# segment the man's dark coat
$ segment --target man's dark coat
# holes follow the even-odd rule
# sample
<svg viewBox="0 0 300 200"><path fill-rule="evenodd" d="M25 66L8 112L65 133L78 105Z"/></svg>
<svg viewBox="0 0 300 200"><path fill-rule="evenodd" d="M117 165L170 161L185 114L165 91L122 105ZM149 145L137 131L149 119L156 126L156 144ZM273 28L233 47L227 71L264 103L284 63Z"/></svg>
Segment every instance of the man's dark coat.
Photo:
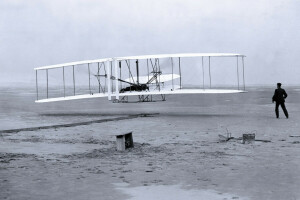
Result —
<svg viewBox="0 0 300 200"><path fill-rule="evenodd" d="M285 98L288 96L284 89L280 88L279 88L277 89L276 89L274 94L272 98L272 100L277 102L278 103L283 103L285 102Z"/></svg>

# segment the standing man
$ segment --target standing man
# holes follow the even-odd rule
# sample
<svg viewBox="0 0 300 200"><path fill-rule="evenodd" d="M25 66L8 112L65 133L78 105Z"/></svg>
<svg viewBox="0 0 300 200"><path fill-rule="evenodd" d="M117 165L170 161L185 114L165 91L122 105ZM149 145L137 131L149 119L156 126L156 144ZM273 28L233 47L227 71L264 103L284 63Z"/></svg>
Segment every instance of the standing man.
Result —
<svg viewBox="0 0 300 200"><path fill-rule="evenodd" d="M286 110L285 103L285 98L288 96L284 89L281 88L281 83L277 83L277 89L276 89L274 94L272 98L272 103L276 102L275 110L276 116L278 119L279 117L279 109L278 111L279 104L281 106L284 113L287 119L288 117L288 111Z"/></svg>

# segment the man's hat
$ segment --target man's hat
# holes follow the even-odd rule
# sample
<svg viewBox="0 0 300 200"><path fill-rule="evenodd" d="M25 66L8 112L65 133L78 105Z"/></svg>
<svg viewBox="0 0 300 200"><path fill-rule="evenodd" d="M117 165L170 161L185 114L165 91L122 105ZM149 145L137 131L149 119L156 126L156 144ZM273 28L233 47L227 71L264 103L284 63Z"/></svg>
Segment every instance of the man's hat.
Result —
<svg viewBox="0 0 300 200"><path fill-rule="evenodd" d="M281 86L282 84L281 83L277 83L277 86Z"/></svg>

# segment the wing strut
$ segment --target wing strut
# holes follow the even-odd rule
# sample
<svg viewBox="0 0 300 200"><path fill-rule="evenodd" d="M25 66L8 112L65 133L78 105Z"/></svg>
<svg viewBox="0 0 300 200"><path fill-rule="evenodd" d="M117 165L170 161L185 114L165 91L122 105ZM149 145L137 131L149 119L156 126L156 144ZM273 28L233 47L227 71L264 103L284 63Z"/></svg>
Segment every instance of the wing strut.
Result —
<svg viewBox="0 0 300 200"><path fill-rule="evenodd" d="M99 64L100 64L98 61L98 67L97 74L93 76L96 76L98 83L99 87L98 89L100 94L102 89L102 91L105 95L106 83L106 79L105 82L104 90L101 84L101 76L104 76L106 78L107 76L105 66L104 62L103 64L102 62L100 66ZM105 67L103 67L104 69L104 75L100 75L100 73L102 65Z"/></svg>
<svg viewBox="0 0 300 200"><path fill-rule="evenodd" d="M118 78L122 79L122 78L121 74L122 76L121 71L121 61L119 61L119 68L120 72L119 70L120 74L120 77ZM120 82L120 88L122 88L122 82Z"/></svg>
<svg viewBox="0 0 300 200"><path fill-rule="evenodd" d="M64 94L64 98L65 96L65 74L64 65L63 68L63 80Z"/></svg>
<svg viewBox="0 0 300 200"><path fill-rule="evenodd" d="M105 75L107 76L107 73L105 63L104 62L100 64L103 64L103 67ZM104 81L105 79L104 90L104 94L106 91L107 86L106 88L107 85L107 82L105 78ZM102 91L103 89L101 85ZM101 66L100 65L100 67L101 67Z"/></svg>
<svg viewBox="0 0 300 200"><path fill-rule="evenodd" d="M137 63L139 63L137 59L136 62L136 66L137 80L137 85L139 85L139 64Z"/></svg>
<svg viewBox="0 0 300 200"><path fill-rule="evenodd" d="M47 82L47 100L48 98L48 69L46 69Z"/></svg>
<svg viewBox="0 0 300 200"><path fill-rule="evenodd" d="M39 70L36 70L36 87L37 99L38 101L38 76L37 71Z"/></svg>
<svg viewBox="0 0 300 200"><path fill-rule="evenodd" d="M239 68L238 59L238 55L237 57L237 77L238 87L238 91L239 89Z"/></svg>
<svg viewBox="0 0 300 200"><path fill-rule="evenodd" d="M74 65L72 66L73 70L73 83L74 93L74 97L76 95L75 88L75 78Z"/></svg>
<svg viewBox="0 0 300 200"><path fill-rule="evenodd" d="M115 76L116 77L115 80L115 87L116 99L119 100L119 87L118 78L119 80L118 75L118 62L115 58L114 60L114 64Z"/></svg>
<svg viewBox="0 0 300 200"><path fill-rule="evenodd" d="M148 79L148 83L149 81L149 65L148 60L150 59L147 59L147 67Z"/></svg>
<svg viewBox="0 0 300 200"><path fill-rule="evenodd" d="M179 67L180 81L180 89L182 89L182 82L181 79L182 81L181 74L181 60L179 56Z"/></svg>
<svg viewBox="0 0 300 200"><path fill-rule="evenodd" d="M159 61L159 59L157 57L158 63L157 61L158 65L159 69L158 69L160 73L158 74L159 76L159 92L161 88L160 84L161 84L160 78L161 72Z"/></svg>
<svg viewBox="0 0 300 200"><path fill-rule="evenodd" d="M98 61L97 67L98 71L97 69L97 77L99 88L98 89L100 94L101 81L100 78L99 74L100 76L100 68L99 63ZM101 65L102 67L102 62Z"/></svg>
<svg viewBox="0 0 300 200"><path fill-rule="evenodd" d="M204 76L205 78L204 73L204 57L202 55L202 69L203 81L202 79L203 85L203 90L205 88L204 85Z"/></svg>
<svg viewBox="0 0 300 200"><path fill-rule="evenodd" d="M110 64L111 76L109 77L110 79L113 73L113 61L111 61ZM111 81L112 87L111 85L111 90L113 94L114 83L115 82Z"/></svg>
<svg viewBox="0 0 300 200"><path fill-rule="evenodd" d="M172 89L174 92L174 87L173 74L173 69L174 71L173 67L174 69L173 62L173 58L171 57L172 73Z"/></svg>
<svg viewBox="0 0 300 200"><path fill-rule="evenodd" d="M90 67L88 62L88 67L89 81L89 89L91 95L91 93L90 80Z"/></svg>
<svg viewBox="0 0 300 200"><path fill-rule="evenodd" d="M110 67L110 61L106 61L108 62L106 63L108 68L107 73L108 79L107 77L108 83L108 100L111 100L111 77L110 79L111 75L111 71L109 65Z"/></svg>
<svg viewBox="0 0 300 200"><path fill-rule="evenodd" d="M211 88L211 75L210 62L210 55L209 57L209 71L210 85L210 90Z"/></svg>
<svg viewBox="0 0 300 200"><path fill-rule="evenodd" d="M244 56L242 56L242 60L243 72L243 80L244 92L245 90L245 80L244 67Z"/></svg>

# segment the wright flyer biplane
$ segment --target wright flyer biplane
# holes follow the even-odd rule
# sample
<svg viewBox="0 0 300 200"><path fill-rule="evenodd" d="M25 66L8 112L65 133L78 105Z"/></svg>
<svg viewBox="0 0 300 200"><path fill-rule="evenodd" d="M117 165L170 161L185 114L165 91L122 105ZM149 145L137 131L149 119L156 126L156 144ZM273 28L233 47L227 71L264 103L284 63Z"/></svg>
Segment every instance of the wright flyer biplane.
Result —
<svg viewBox="0 0 300 200"><path fill-rule="evenodd" d="M75 62L38 67L34 69L36 74L36 102L39 103L81 99L105 97L114 102L129 102L131 97L137 102L147 102L161 100L165 101L166 95L175 94L199 94L238 93L245 92L245 82L244 55L232 53L184 53L182 54L167 54L136 56L108 58ZM213 72L218 74L218 82L214 86ZM227 64L224 69L224 61L218 60L221 58L231 59L231 61L226 60ZM212 59L214 59L214 67L212 71ZM230 82L227 88L225 82ZM227 72L230 68L231 72ZM189 81L193 82L190 85Z"/></svg>

